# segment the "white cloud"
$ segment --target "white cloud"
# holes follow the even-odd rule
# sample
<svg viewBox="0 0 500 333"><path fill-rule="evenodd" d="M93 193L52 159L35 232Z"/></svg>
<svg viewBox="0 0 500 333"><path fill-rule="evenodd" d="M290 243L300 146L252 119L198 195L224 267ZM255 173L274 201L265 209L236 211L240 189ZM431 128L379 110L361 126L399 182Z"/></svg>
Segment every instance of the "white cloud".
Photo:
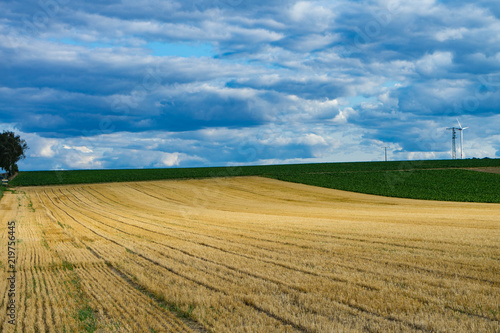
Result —
<svg viewBox="0 0 500 333"><path fill-rule="evenodd" d="M382 0L382 3L384 3L386 8L392 12L396 12L408 14L425 15L430 15L436 13L439 9L437 4L436 6L436 0L422 0L417 2L401 0Z"/></svg>
<svg viewBox="0 0 500 333"><path fill-rule="evenodd" d="M31 157L53 158L57 152L53 149L57 147L59 141L55 139L51 139L40 137L35 134L23 134L23 139L25 139L29 147L27 154Z"/></svg>
<svg viewBox="0 0 500 333"><path fill-rule="evenodd" d="M292 49L296 51L306 52L310 52L315 50L322 49L338 40L340 38L334 34L327 33L325 34L310 34L301 38L297 38L292 41L288 43L287 47Z"/></svg>
<svg viewBox="0 0 500 333"><path fill-rule="evenodd" d="M83 155L79 153L73 152L68 153L70 154L65 155L64 160L65 165L72 169L96 169L103 168L103 163L100 161L98 156L94 155Z"/></svg>
<svg viewBox="0 0 500 333"><path fill-rule="evenodd" d="M416 67L418 71L424 74L429 75L436 75L446 70L453 62L453 56L451 52L435 52L432 54L427 54L420 59L416 63Z"/></svg>
<svg viewBox="0 0 500 333"><path fill-rule="evenodd" d="M178 166L180 162L180 154L178 153L165 153L161 154L163 155L161 159L162 166L170 167L173 166Z"/></svg>
<svg viewBox="0 0 500 333"><path fill-rule="evenodd" d="M324 138L323 137L313 133L309 133L304 136L299 138L298 141L298 143L302 143L308 145L314 146L315 145L326 145L326 142Z"/></svg>
<svg viewBox="0 0 500 333"><path fill-rule="evenodd" d="M314 1L297 1L289 10L289 15L293 22L302 24L301 28L305 30L322 30L328 27L333 20L335 16L331 9L323 6Z"/></svg>
<svg viewBox="0 0 500 333"><path fill-rule="evenodd" d="M338 114L331 120L332 123L340 125L341 124L345 124L347 123L350 116L352 115L356 115L357 113L358 112L353 109L353 108L349 107L339 110Z"/></svg>
<svg viewBox="0 0 500 333"><path fill-rule="evenodd" d="M85 146L72 146L64 145L63 148L69 150L74 150L78 151L82 153L92 153L93 151L93 150Z"/></svg>
<svg viewBox="0 0 500 333"><path fill-rule="evenodd" d="M463 28L456 29L448 28L436 33L435 37L438 41L443 42L447 40L455 40L462 39L464 34L464 33L468 31L467 29L462 27Z"/></svg>

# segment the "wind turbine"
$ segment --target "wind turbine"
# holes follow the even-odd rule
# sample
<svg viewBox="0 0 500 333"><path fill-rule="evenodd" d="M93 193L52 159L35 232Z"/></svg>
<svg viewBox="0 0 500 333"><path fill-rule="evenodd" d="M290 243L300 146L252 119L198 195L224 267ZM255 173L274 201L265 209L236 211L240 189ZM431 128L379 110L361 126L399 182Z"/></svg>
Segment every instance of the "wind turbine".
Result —
<svg viewBox="0 0 500 333"><path fill-rule="evenodd" d="M451 151L452 159L456 159L456 146L455 142L456 138L456 130L460 130L460 128L452 127L448 128L445 129L450 130L452 131L452 147Z"/></svg>
<svg viewBox="0 0 500 333"><path fill-rule="evenodd" d="M464 156L463 149L463 132L464 130L470 128L468 127L462 127L457 117L456 119L457 121L459 126L458 130L460 131L460 155L462 160Z"/></svg>

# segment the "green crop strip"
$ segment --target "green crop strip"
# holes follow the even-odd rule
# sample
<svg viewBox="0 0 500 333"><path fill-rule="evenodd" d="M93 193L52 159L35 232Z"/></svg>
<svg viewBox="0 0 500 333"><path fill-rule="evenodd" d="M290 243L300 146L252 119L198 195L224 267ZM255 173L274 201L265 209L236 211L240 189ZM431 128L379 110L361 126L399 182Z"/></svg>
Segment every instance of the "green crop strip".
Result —
<svg viewBox="0 0 500 333"><path fill-rule="evenodd" d="M10 184L16 186L33 186L67 184L74 184L179 179L191 179L242 176L263 176L281 180L350 191L387 196L420 199L455 201L488 202L500 203L500 174L487 173L467 170L463 168L500 167L500 159L471 159L469 160L444 160L332 163L256 166L192 168L149 169L127 170L87 170L22 172Z"/></svg>
<svg viewBox="0 0 500 333"><path fill-rule="evenodd" d="M449 169L451 170L421 170L399 171L359 172L341 172L325 174L309 174L305 173L283 174L272 177L281 180L348 191L394 197L431 200L473 202L500 203L500 175L473 171Z"/></svg>

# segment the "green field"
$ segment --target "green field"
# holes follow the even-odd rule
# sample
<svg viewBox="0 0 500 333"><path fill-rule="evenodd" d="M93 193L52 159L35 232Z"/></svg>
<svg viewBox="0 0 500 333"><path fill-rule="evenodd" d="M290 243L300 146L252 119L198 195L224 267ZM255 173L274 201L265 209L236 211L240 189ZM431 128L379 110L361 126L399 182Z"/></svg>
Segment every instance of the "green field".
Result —
<svg viewBox="0 0 500 333"><path fill-rule="evenodd" d="M90 170L22 172L11 182L11 186L29 186L112 182L202 178L215 177L250 176L263 176L282 180L363 193L408 198L451 201L500 202L500 174L496 174L460 169L463 168L500 167L500 159L473 159L471 160L446 160L334 163L257 166L220 167L204 168L137 169L129 170Z"/></svg>
<svg viewBox="0 0 500 333"><path fill-rule="evenodd" d="M420 170L398 171L358 172L342 172L326 174L284 174L273 177L281 180L362 193L405 198L434 200L472 202L483 202L500 203L500 175L496 174L465 170L451 169L447 170Z"/></svg>

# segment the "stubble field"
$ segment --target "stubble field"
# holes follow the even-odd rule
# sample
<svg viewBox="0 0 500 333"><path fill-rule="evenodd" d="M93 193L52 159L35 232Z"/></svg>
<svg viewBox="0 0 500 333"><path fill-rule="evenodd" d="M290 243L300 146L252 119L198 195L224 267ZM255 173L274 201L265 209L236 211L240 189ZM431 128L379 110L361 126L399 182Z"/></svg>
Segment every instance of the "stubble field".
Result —
<svg viewBox="0 0 500 333"><path fill-rule="evenodd" d="M6 193L0 202L1 208L0 244L8 244L8 221L16 221L16 322L10 325L5 311L0 312L0 332L352 332L499 332L500 321L500 204L461 203L388 198L340 191L258 177L236 177L192 180L17 188L16 193ZM8 304L7 255L1 254L0 303L4 310Z"/></svg>

